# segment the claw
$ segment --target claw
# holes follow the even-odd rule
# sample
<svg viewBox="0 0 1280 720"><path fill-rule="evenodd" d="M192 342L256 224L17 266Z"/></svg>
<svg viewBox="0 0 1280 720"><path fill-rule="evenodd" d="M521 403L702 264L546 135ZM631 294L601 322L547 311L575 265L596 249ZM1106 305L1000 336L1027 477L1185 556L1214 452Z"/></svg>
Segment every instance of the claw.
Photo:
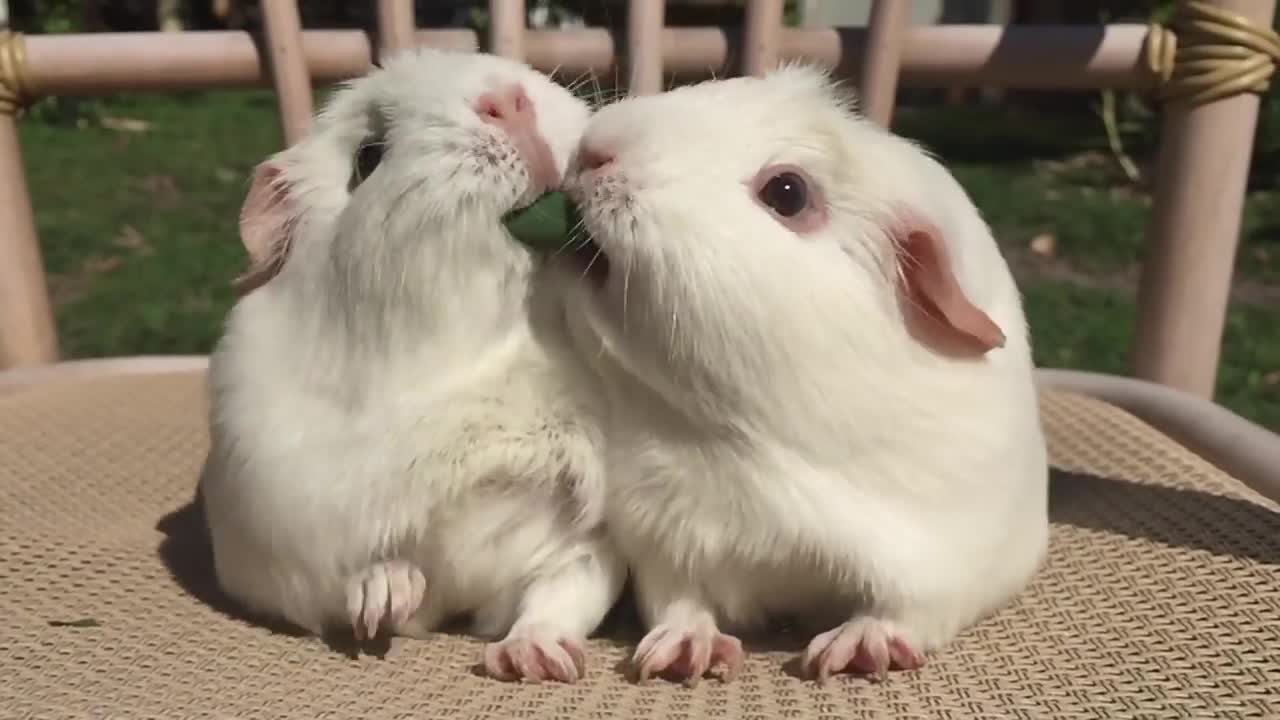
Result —
<svg viewBox="0 0 1280 720"><path fill-rule="evenodd" d="M373 565L352 577L347 583L347 612L356 640L361 641L374 638L383 624L387 623L394 628L404 623L421 606L425 593L426 581L421 571L406 561L396 560Z"/></svg>
<svg viewBox="0 0 1280 720"><path fill-rule="evenodd" d="M633 661L638 667L638 682L646 685L652 676L665 673L682 678L684 685L695 688L709 671L723 682L730 682L738 675L745 659L745 654L738 639L718 631L712 621L707 621L684 624L662 624L650 631L642 640L633 656Z"/></svg>
<svg viewBox="0 0 1280 720"><path fill-rule="evenodd" d="M505 640L487 645L484 652L483 662L486 672L496 679L507 681L520 680L535 682L550 680L572 683L585 676L586 662L581 640L563 636L551 629L539 627L529 627L511 632Z"/></svg>
<svg viewBox="0 0 1280 720"><path fill-rule="evenodd" d="M891 622L873 618L858 618L815 637L806 649L803 661L805 667L815 676L819 684L825 684L832 674L849 671L865 673L881 681L887 680L890 669L908 670L917 669L925 663L925 658L902 634Z"/></svg>

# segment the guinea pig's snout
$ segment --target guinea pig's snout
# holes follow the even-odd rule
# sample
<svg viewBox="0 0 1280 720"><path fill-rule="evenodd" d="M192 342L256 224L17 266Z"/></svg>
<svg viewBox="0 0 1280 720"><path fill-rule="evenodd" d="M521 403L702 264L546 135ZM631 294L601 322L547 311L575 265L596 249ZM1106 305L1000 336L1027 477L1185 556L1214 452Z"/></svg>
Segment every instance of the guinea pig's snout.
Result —
<svg viewBox="0 0 1280 720"><path fill-rule="evenodd" d="M486 121L508 130L515 129L530 129L535 127L536 116L531 102L520 85L513 85L501 90L483 94L476 102L476 112Z"/></svg>
<svg viewBox="0 0 1280 720"><path fill-rule="evenodd" d="M497 90L484 93L475 101L474 110L481 120L505 132L526 164L535 195L559 185L560 178L550 147L537 128L536 108L522 86L514 84Z"/></svg>
<svg viewBox="0 0 1280 720"><path fill-rule="evenodd" d="M616 155L611 151L601 146L584 141L579 149L577 158L580 170L584 172L599 172L608 169L616 161Z"/></svg>

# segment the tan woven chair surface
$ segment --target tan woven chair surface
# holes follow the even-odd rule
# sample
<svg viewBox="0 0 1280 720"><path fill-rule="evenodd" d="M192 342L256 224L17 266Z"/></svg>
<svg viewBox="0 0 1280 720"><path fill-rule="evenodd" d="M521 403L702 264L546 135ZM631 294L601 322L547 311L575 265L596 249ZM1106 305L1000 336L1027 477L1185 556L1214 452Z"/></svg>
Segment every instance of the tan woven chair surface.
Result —
<svg viewBox="0 0 1280 720"><path fill-rule="evenodd" d="M214 587L207 543L191 501L207 444L202 372L70 379L0 396L0 718L553 718L916 718L1280 718L1280 514L1277 507L1126 412L1092 399L1047 390L1042 399L1053 461L1051 557L1033 585L1006 609L965 633L918 672L893 674L885 683L846 678L822 688L794 674L803 637L753 645L744 674L730 685L708 680L693 690L661 680L641 687L624 674L625 660L638 635L634 619L621 611L591 646L589 676L576 686L500 683L476 674L480 643L457 634L396 643L384 658L353 655L319 640L282 634L239 618Z"/></svg>

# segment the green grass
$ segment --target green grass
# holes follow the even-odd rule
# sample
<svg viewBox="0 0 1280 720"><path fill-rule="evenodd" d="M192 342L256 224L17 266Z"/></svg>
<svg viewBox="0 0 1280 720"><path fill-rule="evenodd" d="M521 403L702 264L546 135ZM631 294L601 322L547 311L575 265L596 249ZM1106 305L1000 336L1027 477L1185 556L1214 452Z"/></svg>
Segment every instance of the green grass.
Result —
<svg viewBox="0 0 1280 720"><path fill-rule="evenodd" d="M280 145L272 95L264 90L215 93L125 97L94 105L100 115L149 122L144 132L50 124L33 118L21 123L21 137L64 353L72 357L208 352L220 331L221 320L233 299L230 282L244 264L235 224L251 167ZM1004 117L991 109L900 111L895 129L924 143L952 167L992 225L1015 268L1026 297L1038 364L1122 373L1127 371L1134 312L1133 288L1150 201L1145 192L1130 187L1108 155L1097 128L1078 119L1031 115ZM1228 319L1217 398L1229 408L1280 431L1280 193L1263 188L1250 194L1237 266L1237 294ZM1027 251L1032 237L1049 233L1057 241L1051 258Z"/></svg>
<svg viewBox="0 0 1280 720"><path fill-rule="evenodd" d="M918 140L948 164L982 211L1015 270L1024 293L1037 364L1121 374L1129 373L1137 277L1145 251L1144 237L1151 204L1150 193L1129 183L1108 150L1099 124L1083 118L1009 113L1006 109L978 107L960 110L903 110L895 121L895 130ZM1255 178L1246 202L1233 291L1224 336L1216 399L1233 410L1272 429L1280 430L1280 192L1275 191L1275 167L1255 160ZM1055 239L1053 255L1046 257L1030 251L1030 240L1044 233ZM1138 146L1134 161L1149 161L1150 148Z"/></svg>
<svg viewBox="0 0 1280 720"><path fill-rule="evenodd" d="M75 358L143 353L207 353L220 331L221 319L234 298L229 281L241 270L244 256L235 227L250 168L281 143L271 95L264 92L121 100L104 109L109 116L146 120L152 128L140 133L25 122L20 128L30 187L64 353Z"/></svg>
<svg viewBox="0 0 1280 720"><path fill-rule="evenodd" d="M1129 348L1136 307L1130 293L1083 288L1077 285L1049 280L1023 282L1028 317L1032 329L1035 360L1039 366L1075 368L1120 374L1129 372ZM1280 432L1280 335L1276 308L1236 302L1228 311L1224 342L1224 350L1217 386L1217 401L1262 425Z"/></svg>

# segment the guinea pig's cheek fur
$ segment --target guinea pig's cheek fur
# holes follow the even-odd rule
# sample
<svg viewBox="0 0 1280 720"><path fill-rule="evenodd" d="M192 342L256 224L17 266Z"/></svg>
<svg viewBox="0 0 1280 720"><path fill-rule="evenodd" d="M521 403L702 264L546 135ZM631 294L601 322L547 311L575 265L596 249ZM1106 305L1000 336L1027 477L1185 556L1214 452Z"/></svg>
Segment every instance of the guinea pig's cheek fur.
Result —
<svg viewBox="0 0 1280 720"><path fill-rule="evenodd" d="M513 143L526 166L530 181L530 195L535 197L560 185L560 174L550 147L541 134L535 131L515 132L510 134Z"/></svg>

